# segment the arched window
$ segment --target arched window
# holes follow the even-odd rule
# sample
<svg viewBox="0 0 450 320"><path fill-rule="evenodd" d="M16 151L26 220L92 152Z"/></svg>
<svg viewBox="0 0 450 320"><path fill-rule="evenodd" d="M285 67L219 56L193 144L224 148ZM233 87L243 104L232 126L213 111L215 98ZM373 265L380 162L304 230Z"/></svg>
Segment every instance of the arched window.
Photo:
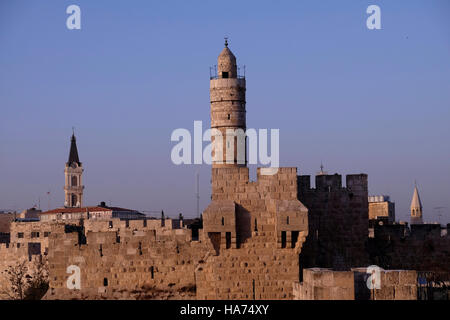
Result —
<svg viewBox="0 0 450 320"><path fill-rule="evenodd" d="M76 176L72 176L71 179L71 185L73 186L77 186L77 177Z"/></svg>
<svg viewBox="0 0 450 320"><path fill-rule="evenodd" d="M73 193L71 197L72 199L72 206L76 206L77 204L77 196L74 194Z"/></svg>

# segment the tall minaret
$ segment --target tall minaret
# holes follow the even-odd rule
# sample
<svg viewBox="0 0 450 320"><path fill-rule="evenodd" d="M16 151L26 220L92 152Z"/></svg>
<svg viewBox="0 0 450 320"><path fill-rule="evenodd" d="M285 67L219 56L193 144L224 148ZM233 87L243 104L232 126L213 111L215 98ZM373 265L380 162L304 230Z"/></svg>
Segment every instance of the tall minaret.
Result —
<svg viewBox="0 0 450 320"><path fill-rule="evenodd" d="M245 94L246 90L246 82L244 77L238 75L235 56L228 47L228 41L225 37L225 46L218 58L217 73L210 80L211 125L212 153L212 168L246 166L247 162L246 151L246 140L245 136L246 124Z"/></svg>
<svg viewBox="0 0 450 320"><path fill-rule="evenodd" d="M82 175L83 171L82 164L79 160L75 136L73 132L71 139L71 143L69 157L64 169L65 177L65 185L64 189L65 193L65 200L64 207L81 207L82 203L83 191L84 187L82 184Z"/></svg>
<svg viewBox="0 0 450 320"><path fill-rule="evenodd" d="M418 189L416 184L415 186L413 196L412 198L410 210L411 210L411 224L423 224L423 220L422 219L423 215L422 209L422 205L419 194Z"/></svg>

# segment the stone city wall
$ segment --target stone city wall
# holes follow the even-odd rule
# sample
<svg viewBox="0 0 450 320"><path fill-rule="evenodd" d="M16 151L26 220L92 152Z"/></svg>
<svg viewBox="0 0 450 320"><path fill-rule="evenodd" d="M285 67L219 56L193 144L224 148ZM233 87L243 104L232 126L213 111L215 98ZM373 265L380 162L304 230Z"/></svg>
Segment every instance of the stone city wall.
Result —
<svg viewBox="0 0 450 320"><path fill-rule="evenodd" d="M449 273L450 259L450 236L447 234L441 235L442 230L440 224L433 224L411 225L411 227L401 224L393 225L375 225L374 230L374 238L370 238L368 249L370 256L371 263L387 269L410 269L420 271L443 272Z"/></svg>
<svg viewBox="0 0 450 320"><path fill-rule="evenodd" d="M293 290L294 299L299 300L417 300L417 272L408 270L381 270L377 275L379 282L371 289L368 288L367 281L370 275L365 268L354 268L350 271L336 271L324 268L311 268L303 270L303 281L294 283Z"/></svg>
<svg viewBox="0 0 450 320"><path fill-rule="evenodd" d="M309 232L300 259L303 268L320 267L338 270L349 270L354 266L365 266L368 262L368 256L366 250L366 245L368 237L368 187L366 174L346 175L346 188L342 187L342 179L340 175L316 175L315 188L310 187L310 176L299 176L298 198L308 209Z"/></svg>
<svg viewBox="0 0 450 320"><path fill-rule="evenodd" d="M354 273L350 271L334 271L330 269L322 268L303 269L303 282L295 282L293 289L294 300L355 300L354 277Z"/></svg>
<svg viewBox="0 0 450 320"><path fill-rule="evenodd" d="M196 283L194 270L209 249L204 244L197 241L190 241L190 230L184 229L177 229L159 234L154 230L122 230L118 233L114 232L86 232L86 244L79 244L77 233L54 233L50 239L50 251L48 256L50 276L50 288L45 299L57 299L70 297L83 298L134 298L139 295L143 298L154 298L158 292L184 292L194 298ZM68 290L67 281L70 275L66 268L72 265L79 266L81 274L81 290Z"/></svg>

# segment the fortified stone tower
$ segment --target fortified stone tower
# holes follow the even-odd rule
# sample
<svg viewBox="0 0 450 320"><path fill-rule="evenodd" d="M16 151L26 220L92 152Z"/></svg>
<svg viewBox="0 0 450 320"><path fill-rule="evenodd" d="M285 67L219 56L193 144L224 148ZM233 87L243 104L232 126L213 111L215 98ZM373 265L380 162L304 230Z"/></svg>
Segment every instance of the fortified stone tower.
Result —
<svg viewBox="0 0 450 320"><path fill-rule="evenodd" d="M68 161L65 166L65 185L64 189L65 193L65 200L64 207L82 207L82 199L84 186L82 184L82 175L83 171L82 164L79 160L77 148L75 135L73 134L71 138L71 143L69 156Z"/></svg>
<svg viewBox="0 0 450 320"><path fill-rule="evenodd" d="M418 190L417 185L415 185L413 196L412 198L410 210L411 210L411 224L423 224L422 214L423 214L422 210L422 206Z"/></svg>
<svg viewBox="0 0 450 320"><path fill-rule="evenodd" d="M293 282L299 280L299 254L308 232L308 209L297 199L297 168L280 168L271 174L267 174L266 168L257 168L257 181L250 181L245 152L246 146L245 134L246 126L246 103L245 99L246 83L244 77L239 76L235 57L225 41L225 46L218 58L218 73L213 75L210 80L212 144L213 161L212 165L211 202L203 212L203 229L199 236L201 242L208 246L209 250L202 266L196 273L197 299L282 299L292 297Z"/></svg>
<svg viewBox="0 0 450 320"><path fill-rule="evenodd" d="M228 43L225 39L225 46L218 58L217 73L210 78L210 94L211 112L212 168L229 167L246 167L246 140L245 136L246 124L245 96L246 86L245 78L238 75L235 56L228 47Z"/></svg>

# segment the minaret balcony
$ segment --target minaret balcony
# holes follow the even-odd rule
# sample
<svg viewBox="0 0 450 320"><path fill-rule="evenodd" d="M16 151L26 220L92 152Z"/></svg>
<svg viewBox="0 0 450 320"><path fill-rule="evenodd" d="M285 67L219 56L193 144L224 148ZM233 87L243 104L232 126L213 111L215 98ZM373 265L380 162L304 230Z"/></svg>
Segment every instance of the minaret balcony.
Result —
<svg viewBox="0 0 450 320"><path fill-rule="evenodd" d="M218 74L217 67L217 65L214 65L216 66L210 67L210 80L221 79L229 78L228 77L228 73L222 74ZM245 79L245 65L243 66L237 66L237 79Z"/></svg>

